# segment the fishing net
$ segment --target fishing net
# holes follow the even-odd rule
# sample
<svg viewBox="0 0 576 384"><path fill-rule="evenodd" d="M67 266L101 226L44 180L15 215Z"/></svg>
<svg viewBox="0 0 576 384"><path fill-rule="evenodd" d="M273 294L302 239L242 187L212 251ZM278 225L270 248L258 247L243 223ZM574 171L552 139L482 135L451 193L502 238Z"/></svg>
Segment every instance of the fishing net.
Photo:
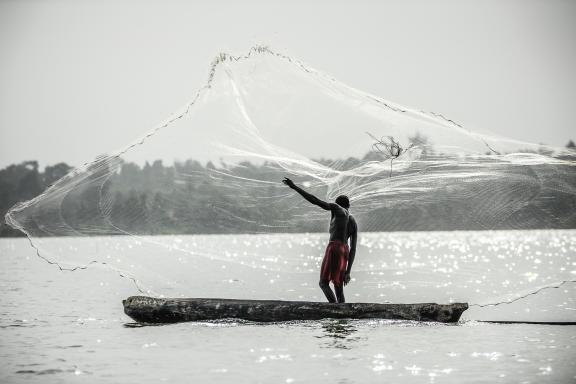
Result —
<svg viewBox="0 0 576 384"><path fill-rule="evenodd" d="M17 205L6 216L8 224L25 232L41 257L63 269L84 268L91 264L106 265L132 279L144 293L174 296L267 296L265 286L278 283L286 273L293 277L283 290L286 298L312 298L298 288L307 282L317 295L316 278L327 235L295 235L326 231L329 215L308 203L280 182L286 176L322 199L333 201L340 194L348 195L361 232L356 273L376 273L370 284L391 284L393 258L403 262L400 250L391 240L383 243L371 232L394 231L475 230L554 228L576 227L576 181L574 154L566 149L533 144L469 130L442 115L404 107L350 87L294 59L263 47L255 47L244 56L219 55L212 64L207 82L181 110L124 149L100 157L72 171L34 199ZM513 276L526 285L502 284L504 277L476 288L447 290L444 278L404 280L403 286L423 288L417 301L467 301L498 297L511 298L519 291L574 278L573 266L554 270L551 280L528 279L525 275ZM413 270L453 267L455 261L441 258L452 253L447 251L436 262L411 259ZM469 275L455 268L450 279L468 281ZM371 268L361 258L381 249ZM569 236L563 246L573 256L575 241ZM414 299L399 291L390 300ZM497 246L491 250L493 259L504 253ZM467 247L452 236L453 247ZM236 283L228 293L221 286Z"/></svg>

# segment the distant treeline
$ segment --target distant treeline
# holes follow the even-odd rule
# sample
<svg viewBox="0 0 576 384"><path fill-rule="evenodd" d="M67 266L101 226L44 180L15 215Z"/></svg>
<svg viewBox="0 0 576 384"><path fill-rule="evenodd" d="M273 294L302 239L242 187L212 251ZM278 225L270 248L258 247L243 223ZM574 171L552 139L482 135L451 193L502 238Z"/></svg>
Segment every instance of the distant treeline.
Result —
<svg viewBox="0 0 576 384"><path fill-rule="evenodd" d="M52 166L46 166L44 172L39 172L38 161L27 161L19 164L10 165L0 171L0 213L2 217L0 228L0 237L23 236L23 233L8 226L4 221L4 217L7 211L16 203L29 200L35 197L41 193L48 187L72 170L72 167L64 163L59 163Z"/></svg>
<svg viewBox="0 0 576 384"><path fill-rule="evenodd" d="M247 162L241 163L228 173L238 178L273 181L265 188L247 188L241 201L259 201L249 206L238 204L232 189L226 189L227 179L216 183L213 176L218 174L218 168L210 162L205 165L193 160L166 166L159 160L141 167L132 163L124 163L100 186L98 192L110 197L108 223L113 223L115 230L110 229L110 233L167 234L254 233L262 231L260 224L292 219L290 226L275 228L279 232L314 232L326 230L326 217L319 221L317 216L304 216L295 224L291 203L279 201L276 197L286 193L286 187L279 182L284 175L282 170ZM576 212L576 201L573 194L565 193L546 197L535 210L529 207L489 226L467 213L477 209L477 202L472 199L453 200L439 196L438 203L426 206L407 204L377 209L363 215L363 228L375 231L406 230L461 230L539 228L576 228L576 219L554 221L555 213ZM72 167L64 163L48 166L41 173L37 161L28 161L0 169L0 213L3 217L14 204L34 198L70 171ZM77 234L90 234L90 229L103 228L108 225L94 219L102 209L93 187L83 187L68 194L56 220L64 220L68 227L78 229ZM0 237L23 236L21 232L11 228L1 220ZM339 164L344 168L352 167L361 160L351 158ZM564 182L574 187L576 174L569 174ZM51 219L49 211L41 220L48 223ZM566 147L574 149L576 144L571 140ZM330 160L318 160L329 165ZM266 203L273 198L274 204Z"/></svg>

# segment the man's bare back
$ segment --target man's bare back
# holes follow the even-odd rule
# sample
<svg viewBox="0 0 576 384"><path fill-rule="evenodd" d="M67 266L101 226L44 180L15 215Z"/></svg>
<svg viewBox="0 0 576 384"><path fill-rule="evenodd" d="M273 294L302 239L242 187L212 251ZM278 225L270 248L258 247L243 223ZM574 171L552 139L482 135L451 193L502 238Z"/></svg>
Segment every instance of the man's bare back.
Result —
<svg viewBox="0 0 576 384"><path fill-rule="evenodd" d="M329 230L330 236L330 241L339 240L337 241L346 242L350 236L348 230L349 221L354 221L354 218L349 214L348 210L334 203L335 207L331 207L331 217Z"/></svg>
<svg viewBox="0 0 576 384"><path fill-rule="evenodd" d="M339 196L334 203L325 202L312 195L296 185L290 179L286 178L282 182L293 189L309 202L331 212L331 217L329 230L330 238L322 264L321 270L320 285L329 302L345 302L343 291L343 285L349 284L351 268L355 257L357 238L357 225L353 216L349 214L349 199L345 196ZM329 281L333 282L336 294L336 298L329 286ZM350 238L350 246L347 245Z"/></svg>

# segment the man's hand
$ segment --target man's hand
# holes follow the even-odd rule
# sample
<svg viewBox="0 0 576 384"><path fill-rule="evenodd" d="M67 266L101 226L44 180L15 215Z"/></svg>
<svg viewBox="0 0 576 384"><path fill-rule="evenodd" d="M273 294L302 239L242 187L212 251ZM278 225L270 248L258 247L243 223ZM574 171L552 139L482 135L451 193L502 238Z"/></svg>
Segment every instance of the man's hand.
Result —
<svg viewBox="0 0 576 384"><path fill-rule="evenodd" d="M294 182L290 179L288 178L284 178L282 181L284 184L291 188L293 188L295 186Z"/></svg>
<svg viewBox="0 0 576 384"><path fill-rule="evenodd" d="M347 285L350 281L351 280L350 273L348 272L346 272L344 278L344 285Z"/></svg>

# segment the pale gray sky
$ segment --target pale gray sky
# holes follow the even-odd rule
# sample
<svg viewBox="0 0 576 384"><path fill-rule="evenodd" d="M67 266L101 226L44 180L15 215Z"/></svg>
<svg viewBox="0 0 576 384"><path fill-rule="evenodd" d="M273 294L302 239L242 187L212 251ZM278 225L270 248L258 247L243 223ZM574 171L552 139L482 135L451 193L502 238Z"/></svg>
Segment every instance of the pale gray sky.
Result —
<svg viewBox="0 0 576 384"><path fill-rule="evenodd" d="M513 138L562 146L571 138L576 140L576 2L566 0L416 1L170 1L2 0L0 5L0 166L36 158L43 166L63 161L77 166L102 153L113 151L134 140L187 102L205 81L210 61L220 51L242 54L255 44L266 44L333 75L342 82L404 105L444 114L473 130L482 129Z"/></svg>

